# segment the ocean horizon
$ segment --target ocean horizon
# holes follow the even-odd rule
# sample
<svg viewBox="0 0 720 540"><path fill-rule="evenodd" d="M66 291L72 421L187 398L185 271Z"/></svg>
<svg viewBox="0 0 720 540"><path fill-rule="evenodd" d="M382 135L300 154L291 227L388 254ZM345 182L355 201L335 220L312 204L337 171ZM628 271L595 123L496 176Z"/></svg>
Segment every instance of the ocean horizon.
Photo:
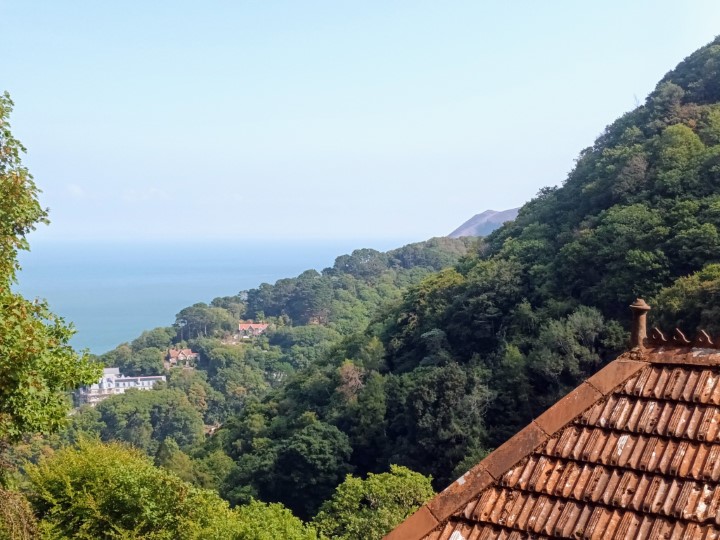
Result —
<svg viewBox="0 0 720 540"><path fill-rule="evenodd" d="M213 298L227 296L284 278L293 277L308 269L320 270L332 266L337 256L365 247L385 251L410 243L402 240L217 241L153 242L69 241L53 242L48 240L34 241L31 237L31 252L21 252L19 259L22 267L14 289L28 298L46 298L53 311L75 326L76 333L71 342L75 348L101 354L135 338L143 331L160 326L170 326L181 309L199 302L209 303Z"/></svg>

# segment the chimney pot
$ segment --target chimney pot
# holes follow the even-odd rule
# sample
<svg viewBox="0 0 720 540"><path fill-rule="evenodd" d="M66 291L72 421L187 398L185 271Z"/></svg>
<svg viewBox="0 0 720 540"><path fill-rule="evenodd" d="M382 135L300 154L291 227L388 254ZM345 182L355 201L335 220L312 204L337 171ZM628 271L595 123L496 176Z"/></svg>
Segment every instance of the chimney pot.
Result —
<svg viewBox="0 0 720 540"><path fill-rule="evenodd" d="M637 297L636 301L629 306L633 313L633 322L631 338L631 346L642 348L644 347L644 341L647 336L647 312L652 308L642 299Z"/></svg>

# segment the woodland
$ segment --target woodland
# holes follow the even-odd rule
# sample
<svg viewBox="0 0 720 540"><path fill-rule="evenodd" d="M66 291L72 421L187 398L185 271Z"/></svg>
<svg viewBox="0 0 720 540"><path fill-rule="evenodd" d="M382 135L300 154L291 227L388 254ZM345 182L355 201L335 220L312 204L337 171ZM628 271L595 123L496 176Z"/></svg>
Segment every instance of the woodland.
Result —
<svg viewBox="0 0 720 540"><path fill-rule="evenodd" d="M378 539L558 399L628 347L629 305L638 295L649 301L651 325L720 335L720 38L695 52L664 76L643 104L612 122L580 156L560 187L544 188L520 210L517 219L483 238L436 238L384 253L363 248L337 258L333 266L181 309L172 327L153 329L99 357L77 353L67 344L72 330L41 302L31 302L10 291L17 272L17 250L28 248L26 234L48 218L37 202L37 188L21 162L22 146L11 134L8 118L13 106L7 94L0 102L0 347L0 538L97 538ZM124 374L166 374L169 380L150 391L131 391L70 413L70 390L97 379L102 365L119 367ZM163 356L169 347L189 347L201 355L194 369L163 369ZM264 335L238 342L230 339L240 320L266 321L270 326Z"/></svg>

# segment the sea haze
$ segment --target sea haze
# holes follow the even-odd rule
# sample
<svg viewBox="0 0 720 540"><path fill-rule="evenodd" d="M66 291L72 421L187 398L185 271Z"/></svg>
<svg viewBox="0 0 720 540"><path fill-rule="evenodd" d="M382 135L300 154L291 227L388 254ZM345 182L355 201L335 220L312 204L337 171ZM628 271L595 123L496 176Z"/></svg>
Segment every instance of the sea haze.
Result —
<svg viewBox="0 0 720 540"><path fill-rule="evenodd" d="M31 238L32 250L20 254L21 270L16 290L29 298L41 297L48 300L53 311L75 325L77 332L72 341L73 346L99 354L135 338L144 330L172 324L180 309L198 302L210 302L214 297L231 295L257 286L264 282L273 283L278 279L295 276L307 269L321 270L332 265L337 256L361 247L370 247L383 251L400 246L408 242L388 240L307 241L303 242L260 241L133 243L69 242L34 242Z"/></svg>

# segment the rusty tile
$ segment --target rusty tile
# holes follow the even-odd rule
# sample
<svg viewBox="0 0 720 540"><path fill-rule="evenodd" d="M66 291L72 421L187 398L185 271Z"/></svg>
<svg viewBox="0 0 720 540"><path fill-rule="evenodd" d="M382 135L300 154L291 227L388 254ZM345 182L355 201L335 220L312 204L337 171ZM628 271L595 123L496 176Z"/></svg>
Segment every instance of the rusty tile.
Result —
<svg viewBox="0 0 720 540"><path fill-rule="evenodd" d="M626 430L634 432L638 431L638 424L642 415L644 408L644 401L640 400L636 400L633 404L633 406L629 416L624 424L618 424L617 428L622 430Z"/></svg>
<svg viewBox="0 0 720 540"><path fill-rule="evenodd" d="M662 411L662 405L656 401L652 400L644 403L644 407L643 412L638 422L638 431L640 431L649 434L654 432Z"/></svg>
<svg viewBox="0 0 720 540"><path fill-rule="evenodd" d="M573 501L569 501L564 506L561 513L555 522L552 530L546 532L549 536L569 537L572 532L575 523L581 511L581 507Z"/></svg>
<svg viewBox="0 0 720 540"><path fill-rule="evenodd" d="M624 539L635 538L634 532L636 531L639 525L639 518L631 512L626 512L617 514L620 519L619 520L613 532L613 538Z"/></svg>
<svg viewBox="0 0 720 540"><path fill-rule="evenodd" d="M508 509L507 515L504 518L504 523L500 523L509 527L513 527L516 523L526 503L526 499L520 491L515 492L516 496L512 504Z"/></svg>
<svg viewBox="0 0 720 540"><path fill-rule="evenodd" d="M540 533L544 526L547 517L553 506L551 499L544 496L539 496L535 505L529 517L527 526L529 531Z"/></svg>
<svg viewBox="0 0 720 540"><path fill-rule="evenodd" d="M471 513L468 517L476 521L487 521L487 517L499 495L499 489L493 486L487 489L481 493Z"/></svg>
<svg viewBox="0 0 720 540"><path fill-rule="evenodd" d="M686 482L686 485L689 486L686 498L684 504L678 508L678 517L688 520L703 520L707 505L706 498L708 502L712 496L712 490L705 491L705 485L694 482Z"/></svg>
<svg viewBox="0 0 720 540"><path fill-rule="evenodd" d="M665 393L665 388L668 382L670 375L670 371L666 368L661 368L657 379L651 390L651 394L653 398L659 399L663 397Z"/></svg>
<svg viewBox="0 0 720 540"><path fill-rule="evenodd" d="M710 403L713 392L719 378L713 370L706 369L701 372L694 393L693 401L697 401L704 404Z"/></svg>
<svg viewBox="0 0 720 540"><path fill-rule="evenodd" d="M556 524L561 516L565 506L565 501L551 499L552 505L550 510L544 520L543 527L537 532L541 532L547 535L552 535Z"/></svg>
<svg viewBox="0 0 720 540"><path fill-rule="evenodd" d="M677 476L680 469L685 461L690 445L689 441L683 441L679 442L675 442L672 454L673 454L669 464L668 473L674 476Z"/></svg>
<svg viewBox="0 0 720 540"><path fill-rule="evenodd" d="M706 480L711 480L716 481L719 479L717 474L718 468L718 464L720 461L720 445L712 445L710 449L706 460L701 471L701 477Z"/></svg>
<svg viewBox="0 0 720 540"><path fill-rule="evenodd" d="M579 474L575 485L572 491L572 498L579 501L583 500L587 500L584 496L585 491L588 484L591 480L592 473L594 468L589 465L583 465L583 466Z"/></svg>
<svg viewBox="0 0 720 540"><path fill-rule="evenodd" d="M705 508L699 507L698 510L703 520L718 515L718 511L720 511L720 488L716 485L711 487L707 484L705 484L702 496L702 503L705 504Z"/></svg>
<svg viewBox="0 0 720 540"><path fill-rule="evenodd" d="M581 473L583 467L573 462L567 462L563 473L556 486L553 494L559 497L566 498L570 496Z"/></svg>
<svg viewBox="0 0 720 540"><path fill-rule="evenodd" d="M688 376L684 387L681 396L682 400L688 402L692 402L695 394L695 390L697 386L701 371L696 369L694 370L688 370Z"/></svg>
<svg viewBox="0 0 720 540"><path fill-rule="evenodd" d="M582 429L576 426L570 425L565 428L561 431L560 436L556 439L556 443L553 449L552 455L565 458L570 456L571 451L578 439L582 430Z"/></svg>
<svg viewBox="0 0 720 540"><path fill-rule="evenodd" d="M528 483L529 483L538 460L540 456L531 455L526 461L525 466L519 479L518 480L517 487L524 490L527 489Z"/></svg>
<svg viewBox="0 0 720 540"><path fill-rule="evenodd" d="M385 540L405 540L421 538L429 533L439 525L439 523L426 506L423 506L408 518L385 537Z"/></svg>
<svg viewBox="0 0 720 540"><path fill-rule="evenodd" d="M583 383L560 400L534 421L543 431L549 435L553 434L587 409L602 396L594 387L587 383Z"/></svg>
<svg viewBox="0 0 720 540"><path fill-rule="evenodd" d="M689 467L688 475L695 479L699 479L703 478L702 472L703 472L704 465L710 452L710 447L705 444L698 444L694 457Z"/></svg>
<svg viewBox="0 0 720 540"><path fill-rule="evenodd" d="M611 517L611 511L599 506L594 508L592 513L589 518L584 533L583 538L589 538L593 539L598 538L602 538L607 532L607 525Z"/></svg>
<svg viewBox="0 0 720 540"><path fill-rule="evenodd" d="M661 446L665 446L661 453L656 451L656 457L659 457L656 463L649 470L653 472L660 472L663 474L669 474L671 464L677 445L676 441L668 440L660 440L657 449Z"/></svg>
<svg viewBox="0 0 720 540"><path fill-rule="evenodd" d="M689 420L684 433L680 435L691 439L695 439L699 427L702 421L704 413L706 408L702 406L692 406L692 414Z"/></svg>
<svg viewBox="0 0 720 540"><path fill-rule="evenodd" d="M639 475L639 481L632 498L628 504L628 507L635 511L642 511L643 500L646 496L649 487L652 480L651 476L645 474Z"/></svg>
<svg viewBox="0 0 720 540"><path fill-rule="evenodd" d="M679 491L676 497L674 497L672 501L667 501L670 503L669 508L670 515L676 518L682 517L688 506L691 497L696 490L699 490L698 486L693 482L681 482L677 481L673 483L677 486Z"/></svg>
<svg viewBox="0 0 720 540"><path fill-rule="evenodd" d="M588 525L588 523L592 515L594 508L588 505L583 505L575 523L572 528L573 529L572 538L583 538Z"/></svg>
<svg viewBox="0 0 720 540"><path fill-rule="evenodd" d="M528 489L539 493L543 491L546 482L553 468L554 462L542 455L537 461L531 477L528 483Z"/></svg>
<svg viewBox="0 0 720 540"><path fill-rule="evenodd" d="M716 370L713 374L713 378L715 379L716 383L711 393L708 397L708 403L715 405L720 405L720 384L717 383L718 374Z"/></svg>
<svg viewBox="0 0 720 540"><path fill-rule="evenodd" d="M499 489L497 493L497 497L492 506L487 507L481 516L481 521L488 521L492 523L499 524L504 521L505 507L508 502L508 498L513 496L514 492L504 489ZM513 504L511 500L509 504Z"/></svg>
<svg viewBox="0 0 720 540"><path fill-rule="evenodd" d="M596 495L598 500L609 506L611 505L611 501L617 491L623 475L622 471L615 469L607 469L610 473L604 486L598 492Z"/></svg>
<svg viewBox="0 0 720 540"><path fill-rule="evenodd" d="M563 457L571 457L576 460L580 460L583 451L593 431L592 429L587 428L583 428L576 442L574 447L570 448L568 453L563 452Z"/></svg>
<svg viewBox="0 0 720 540"><path fill-rule="evenodd" d="M707 408L709 411L710 419L707 425L707 431L702 434L705 440L711 442L716 441L720 432L720 409L715 406L708 406ZM698 430L698 438L700 438L700 430Z"/></svg>
<svg viewBox="0 0 720 540"><path fill-rule="evenodd" d="M652 432L661 435L666 435L670 421L675 410L674 404L665 402L661 404L661 411L657 420L657 422Z"/></svg>
<svg viewBox="0 0 720 540"><path fill-rule="evenodd" d="M617 432L611 431L606 434L605 443L602 448L599 455L595 461L599 462L605 465L610 465L617 451L617 444L621 435Z"/></svg>
<svg viewBox="0 0 720 540"><path fill-rule="evenodd" d="M607 421L603 427L606 427L616 429L619 424L624 424L625 419L629 416L632 403L629 397L623 396L618 399L613 408L608 414Z"/></svg>
<svg viewBox="0 0 720 540"><path fill-rule="evenodd" d="M636 450L639 437L628 433L624 433L618 437L610 459L609 464L616 466L620 466L625 467L627 464L632 454Z"/></svg>
<svg viewBox="0 0 720 540"><path fill-rule="evenodd" d="M612 474L610 470L601 466L596 466L593 469L583 494L583 499L587 501L596 502L601 499Z"/></svg>
<svg viewBox="0 0 720 540"><path fill-rule="evenodd" d="M515 521L517 529L523 530L527 530L530 517L533 510L537 501L538 497L532 494L526 495L522 494L523 499L524 498L525 502Z"/></svg>
<svg viewBox="0 0 720 540"><path fill-rule="evenodd" d="M676 401L680 398L687 382L690 371L683 367L677 367L670 373L670 379L666 387L664 398Z"/></svg>
<svg viewBox="0 0 720 540"><path fill-rule="evenodd" d="M627 467L639 470L646 470L645 466L641 465L641 463L646 463L650 458L646 456L647 446L648 442L653 440L653 439L643 435L633 435L635 443L632 453L625 459L621 458L619 465L625 467ZM643 460L644 456L648 458L644 462Z"/></svg>
<svg viewBox="0 0 720 540"><path fill-rule="evenodd" d="M666 434L672 436L678 437L685 433L687 425L692 414L692 410L687 405L676 403L669 406L668 408L671 412L666 429Z"/></svg>
<svg viewBox="0 0 720 540"><path fill-rule="evenodd" d="M562 460L556 460L553 469L551 470L543 489L544 493L548 494L552 494L555 490L561 477L562 477L564 471L568 464Z"/></svg>
<svg viewBox="0 0 720 540"><path fill-rule="evenodd" d="M669 516L673 516L673 508L677 499L680 495L682 489L683 483L679 482L676 480L668 481L668 490L664 495L661 508L664 515Z"/></svg>

